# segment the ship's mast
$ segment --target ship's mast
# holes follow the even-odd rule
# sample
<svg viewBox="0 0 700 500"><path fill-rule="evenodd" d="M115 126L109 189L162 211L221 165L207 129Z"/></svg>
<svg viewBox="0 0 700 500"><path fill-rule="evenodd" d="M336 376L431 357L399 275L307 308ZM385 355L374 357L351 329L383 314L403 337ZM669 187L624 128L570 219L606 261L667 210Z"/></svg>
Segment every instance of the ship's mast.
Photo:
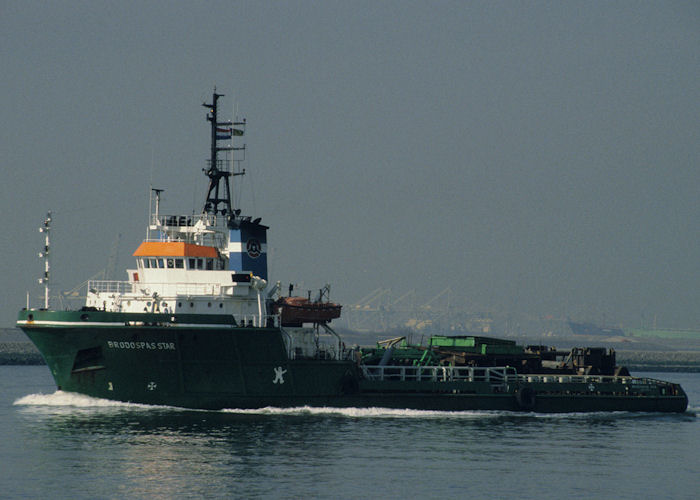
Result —
<svg viewBox="0 0 700 500"><path fill-rule="evenodd" d="M49 309L49 295L50 273L50 263L49 259L50 255L50 234L52 218L51 215L51 211L49 211L44 221L43 226L39 228L39 231L45 234L45 243L43 251L39 253L39 257L44 260L44 272L43 277L38 280L40 284L44 284L44 308Z"/></svg>
<svg viewBox="0 0 700 500"><path fill-rule="evenodd" d="M207 168L203 170L209 179L208 193L204 207L204 213L215 215L220 214L226 217L229 226L234 225L236 213L232 203L229 177L246 174L244 170L237 172L231 170L232 163L231 159L219 160L218 155L219 151L236 151L245 150L245 145L238 147L229 146L219 147L217 141L231 140L236 136L242 136L244 132L245 121L218 121L218 109L217 100L225 94L217 94L214 88L211 104L203 103L203 107L210 108L206 118L210 122L211 132L211 144L210 155Z"/></svg>

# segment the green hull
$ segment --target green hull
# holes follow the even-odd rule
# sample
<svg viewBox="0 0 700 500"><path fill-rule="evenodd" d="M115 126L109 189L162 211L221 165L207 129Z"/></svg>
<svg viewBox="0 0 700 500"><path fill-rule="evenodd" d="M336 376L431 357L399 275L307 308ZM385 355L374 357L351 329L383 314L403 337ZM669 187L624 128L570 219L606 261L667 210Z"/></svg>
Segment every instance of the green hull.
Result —
<svg viewBox="0 0 700 500"><path fill-rule="evenodd" d="M590 380L552 383L541 377L518 377L501 385L478 381L398 378L394 376L367 378L362 366L351 360L293 359L288 355L283 332L280 328L239 327L232 324L228 316L143 314L100 312L21 311L18 323L44 356L59 389L95 397L127 402L205 409L316 406L343 407L377 407L456 411L471 410L491 410L557 412L617 411L684 412L687 406L687 397L678 385L655 381L624 383L611 377L602 378L593 385Z"/></svg>

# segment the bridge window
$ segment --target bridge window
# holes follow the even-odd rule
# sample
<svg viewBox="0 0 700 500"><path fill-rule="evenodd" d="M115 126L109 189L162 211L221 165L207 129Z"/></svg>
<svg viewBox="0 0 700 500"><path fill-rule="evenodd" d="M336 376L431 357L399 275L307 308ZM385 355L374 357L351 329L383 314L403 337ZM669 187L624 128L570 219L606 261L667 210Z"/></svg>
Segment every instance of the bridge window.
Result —
<svg viewBox="0 0 700 500"><path fill-rule="evenodd" d="M175 267L179 269L183 269L184 268L184 264L183 259L178 259L180 258L176 259L175 260Z"/></svg>
<svg viewBox="0 0 700 500"><path fill-rule="evenodd" d="M168 259L167 260L167 268L171 269L174 268L174 259L170 258Z"/></svg>
<svg viewBox="0 0 700 500"><path fill-rule="evenodd" d="M203 259L199 258L201 259L197 259L197 269L203 269Z"/></svg>
<svg viewBox="0 0 700 500"><path fill-rule="evenodd" d="M189 258L188 261L188 268L191 269L195 269L196 265L196 259L192 258Z"/></svg>
<svg viewBox="0 0 700 500"><path fill-rule="evenodd" d="M213 270L213 259L206 259L206 269L209 270Z"/></svg>
<svg viewBox="0 0 700 500"><path fill-rule="evenodd" d="M158 268L164 268L164 260L162 258L158 258L157 260L158 264Z"/></svg>
<svg viewBox="0 0 700 500"><path fill-rule="evenodd" d="M145 259L140 259L141 265L141 267L145 268L149 268L150 267L149 263L149 259L143 258Z"/></svg>

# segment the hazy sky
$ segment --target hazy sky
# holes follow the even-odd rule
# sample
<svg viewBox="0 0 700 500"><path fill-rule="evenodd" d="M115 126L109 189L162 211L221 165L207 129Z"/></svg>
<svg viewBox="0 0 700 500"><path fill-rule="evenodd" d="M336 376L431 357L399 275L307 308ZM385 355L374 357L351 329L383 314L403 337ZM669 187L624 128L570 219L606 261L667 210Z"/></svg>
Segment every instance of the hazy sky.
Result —
<svg viewBox="0 0 700 500"><path fill-rule="evenodd" d="M133 264L132 252L145 236L149 183L164 189L163 210L177 214L202 210L207 181L201 171L208 153L208 128L201 102L208 100L214 85L224 94L223 116L229 118L235 101L239 116L248 118L246 176L237 188L244 212L261 218L269 225L270 277L313 289L331 282L333 298L349 305L377 287L390 288L397 296L412 289L426 300L448 287L469 310L501 310L633 323L644 315L665 326L700 327L700 2L416 2L412 1L232 2L44 2L0 1L2 212L0 275L4 286L0 325L10 327L29 290L39 306L42 236L37 230L48 208L54 210L53 287L68 290L104 268L118 240L119 269Z"/></svg>

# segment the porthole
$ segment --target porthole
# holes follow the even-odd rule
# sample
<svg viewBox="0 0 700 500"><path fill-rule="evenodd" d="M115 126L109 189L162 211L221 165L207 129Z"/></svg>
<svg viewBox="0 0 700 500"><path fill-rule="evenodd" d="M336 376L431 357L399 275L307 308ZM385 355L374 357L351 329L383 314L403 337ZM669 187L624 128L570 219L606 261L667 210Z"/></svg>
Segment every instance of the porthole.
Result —
<svg viewBox="0 0 700 500"><path fill-rule="evenodd" d="M190 307L193 308L194 307L194 303L192 302L190 302Z"/></svg>
<svg viewBox="0 0 700 500"><path fill-rule="evenodd" d="M211 302L208 302L207 306L208 304L208 307L211 307L212 303L211 305Z"/></svg>
<svg viewBox="0 0 700 500"><path fill-rule="evenodd" d="M220 303L219 306L221 308L223 308L223 303Z"/></svg>
<svg viewBox="0 0 700 500"><path fill-rule="evenodd" d="M182 302L178 302L178 308L181 308L182 306Z"/></svg>

